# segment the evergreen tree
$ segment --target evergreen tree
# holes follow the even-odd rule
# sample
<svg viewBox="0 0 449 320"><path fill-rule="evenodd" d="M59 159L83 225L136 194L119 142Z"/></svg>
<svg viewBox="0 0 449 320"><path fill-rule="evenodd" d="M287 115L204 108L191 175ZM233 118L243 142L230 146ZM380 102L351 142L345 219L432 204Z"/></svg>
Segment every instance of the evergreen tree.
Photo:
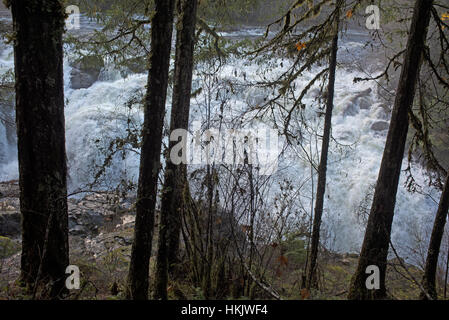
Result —
<svg viewBox="0 0 449 320"><path fill-rule="evenodd" d="M155 299L167 299L167 289L168 271L173 271L174 264L178 263L177 256L178 251L183 210L186 201L183 199L188 196L188 183L186 173L186 163L172 163L170 156L171 150L179 141L170 141L167 156L161 203L161 218L159 230L159 240L156 271L156 282ZM170 128L170 132L179 129L188 130L188 125L192 82L194 45L195 41L195 30L197 6L197 0L178 0L177 4L178 14L176 54Z"/></svg>
<svg viewBox="0 0 449 320"><path fill-rule="evenodd" d="M385 147L368 222L357 269L352 279L350 290L348 295L348 299L381 299L386 298L385 278L389 245L399 179L409 125L409 113L413 103L415 92L415 87L418 76L424 50L427 31L429 24L433 0L416 0L406 51L400 77ZM377 266L380 271L380 290L368 290L365 282L367 277L366 270L369 265Z"/></svg>
<svg viewBox="0 0 449 320"><path fill-rule="evenodd" d="M16 108L20 186L20 208L22 216L22 236L21 281L32 292L34 297L53 298L61 297L65 287L65 270L69 263L66 167L63 75L63 46L62 39L65 23L65 15L62 1L52 0L13 0L9 2L13 16L14 38Z"/></svg>
<svg viewBox="0 0 449 320"><path fill-rule="evenodd" d="M167 90L174 12L174 0L156 0L154 14L151 20L151 51L149 59L150 66L148 74L147 94L145 99L144 112L144 122L142 132L142 142L136 208L135 229L128 278L127 299L144 300L148 299L149 275L149 262L151 255L158 180L162 139L162 134Z"/></svg>

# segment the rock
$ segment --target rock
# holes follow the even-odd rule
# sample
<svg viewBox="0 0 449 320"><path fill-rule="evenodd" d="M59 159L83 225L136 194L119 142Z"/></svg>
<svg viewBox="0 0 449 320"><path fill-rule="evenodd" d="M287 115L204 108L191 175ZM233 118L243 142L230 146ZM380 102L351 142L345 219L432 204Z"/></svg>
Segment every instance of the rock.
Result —
<svg viewBox="0 0 449 320"><path fill-rule="evenodd" d="M375 122L371 125L371 130L378 132L388 130L389 126L389 122L380 120Z"/></svg>
<svg viewBox="0 0 449 320"><path fill-rule="evenodd" d="M359 111L359 110L358 106L354 103L349 103L345 108L343 111L343 115L344 117L348 116L352 116L356 115Z"/></svg>
<svg viewBox="0 0 449 320"><path fill-rule="evenodd" d="M131 73L137 74L146 73L148 69L145 57L135 57L125 61L124 64L130 72Z"/></svg>
<svg viewBox="0 0 449 320"><path fill-rule="evenodd" d="M20 243L11 239L6 237L0 236L0 259L4 259L9 257L15 254L20 251Z"/></svg>
<svg viewBox="0 0 449 320"><path fill-rule="evenodd" d="M19 211L3 211L1 212L0 213L0 236L5 236L15 238L21 235L21 216Z"/></svg>
<svg viewBox="0 0 449 320"><path fill-rule="evenodd" d="M89 232L87 228L85 226L79 225L75 225L71 228L69 228L69 231L70 235L86 236Z"/></svg>
<svg viewBox="0 0 449 320"><path fill-rule="evenodd" d="M70 75L70 87L73 89L89 88L91 86L98 80L101 70L104 66L104 62L101 57L93 56L85 56L76 62L72 65L72 69Z"/></svg>
<svg viewBox="0 0 449 320"><path fill-rule="evenodd" d="M353 116L357 114L361 109L370 109L370 108L372 104L370 100L367 97L371 94L372 90L373 89L369 88L367 89L362 91L355 94L349 101L343 112L344 117L345 116Z"/></svg>
<svg viewBox="0 0 449 320"><path fill-rule="evenodd" d="M359 98L366 97L370 95L372 91L372 89L370 88L367 89L362 91L358 93L356 97Z"/></svg>
<svg viewBox="0 0 449 320"><path fill-rule="evenodd" d="M384 105L383 103L379 105L379 109L380 108L384 111L387 116L392 112L390 111L392 111L390 107L385 104Z"/></svg>
<svg viewBox="0 0 449 320"><path fill-rule="evenodd" d="M385 109L379 106L380 107L375 108L373 115L374 117L378 119L387 120L389 119L389 115L388 114L385 110Z"/></svg>
<svg viewBox="0 0 449 320"><path fill-rule="evenodd" d="M363 110L367 110L370 109L371 105L372 105L370 101L367 98L363 97L364 98L360 98L358 102L359 108Z"/></svg>
<svg viewBox="0 0 449 320"><path fill-rule="evenodd" d="M351 261L347 259L342 259L340 262L344 265L350 265L351 263Z"/></svg>

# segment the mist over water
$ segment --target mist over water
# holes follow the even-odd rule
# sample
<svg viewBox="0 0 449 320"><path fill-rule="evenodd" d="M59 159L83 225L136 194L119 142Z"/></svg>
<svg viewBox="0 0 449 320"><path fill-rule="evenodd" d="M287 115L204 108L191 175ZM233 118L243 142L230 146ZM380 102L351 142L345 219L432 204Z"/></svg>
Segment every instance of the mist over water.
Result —
<svg viewBox="0 0 449 320"><path fill-rule="evenodd" d="M376 84L371 82L353 83L354 77L365 77L362 73L340 66L337 70L335 92L332 135L344 148L332 143L328 166L324 221L324 226L328 233L325 244L331 249L343 252L358 251L363 240L364 227L357 215L358 208L376 181L386 137L387 130L373 130L373 125L381 126L388 117L380 99L377 95ZM147 78L147 74L132 74L122 78L119 71L110 67L103 70L98 81L88 88L75 90L70 88L70 66L66 58L64 69L66 109L66 142L69 173L69 191L75 191L92 181L96 166L102 165L104 158L102 148L107 149L112 138L126 136L130 118L135 123L143 122L143 113L137 106L131 109L125 106L126 102L135 95L144 93ZM437 205L430 197L416 193L409 193L404 186L406 175L402 174L398 191L392 237L393 243L406 255L406 246L413 246L412 230L425 230L431 227ZM275 176L276 180L291 179L296 186L305 181L300 193L300 200L309 207L312 190L310 175L310 164L296 152L288 151L279 160L279 169ZM124 179L137 180L139 165L139 150L131 150L124 155L120 154L115 155L102 180L102 187L112 186ZM220 79L238 82L259 80L267 67L247 60L235 59L227 62L218 75ZM7 140L5 123L0 122L0 181L18 179L16 146ZM239 86L235 93L229 95L227 114L236 114L247 109L248 103L256 103L271 95L259 88ZM314 99L318 89L314 87L305 99L306 105L305 117L316 130L321 133L322 118L318 118L319 106ZM201 120L205 112L204 108L207 92L203 92L192 100L190 121ZM12 48L0 45L0 74L13 67ZM345 48L354 52L362 49L359 41L346 41L339 51L344 59L351 59L345 53ZM313 70L295 81L298 94L313 77L317 70ZM316 158L321 141L316 141L304 135L305 150L311 149ZM417 182L426 187L425 172L417 167L412 171ZM275 75L288 68L288 60L284 59L283 67L279 65L269 72ZM197 71L194 75L193 89L198 88L202 80ZM438 200L438 192L430 188L422 190ZM212 98L212 107L217 112L220 102ZM171 107L171 88L167 96L167 108ZM363 97L356 99L363 92ZM406 159L402 169L406 167ZM275 186L272 193L276 192Z"/></svg>

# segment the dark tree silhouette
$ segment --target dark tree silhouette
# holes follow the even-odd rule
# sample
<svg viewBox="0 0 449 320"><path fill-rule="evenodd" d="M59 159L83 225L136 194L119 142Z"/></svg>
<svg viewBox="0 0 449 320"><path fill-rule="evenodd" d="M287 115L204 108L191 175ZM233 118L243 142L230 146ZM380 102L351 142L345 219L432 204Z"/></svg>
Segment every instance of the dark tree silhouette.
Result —
<svg viewBox="0 0 449 320"><path fill-rule="evenodd" d="M58 298L64 292L65 270L69 263L67 202L64 103L63 80L63 58L62 35L64 31L64 9L61 1L51 0L34 1L30 0L14 0L9 2L13 17L14 39L16 107L16 120L17 124L20 192L20 208L22 216L22 237L21 280L36 297L37 292L41 298Z"/></svg>
<svg viewBox="0 0 449 320"><path fill-rule="evenodd" d="M137 196L135 229L128 278L127 299L148 300L149 274L149 261L151 252L157 191L157 185L160 166L160 160L163 124L168 83L169 64L170 58L174 10L174 0L156 0L154 14L151 21L151 50L149 59L150 65L148 75L147 94L145 99L141 154Z"/></svg>
<svg viewBox="0 0 449 320"><path fill-rule="evenodd" d="M449 208L449 174L448 172L440 200L439 205L435 219L430 241L425 266L423 280L423 287L433 299L437 299L436 284L436 274L440 249ZM423 292L420 297L422 299L427 299L426 295Z"/></svg>
<svg viewBox="0 0 449 320"><path fill-rule="evenodd" d="M340 9L342 5L342 1L337 1L337 11L335 15L335 33L333 37L330 56L329 59L329 76L328 85L324 128L320 163L318 169L318 180L312 235L311 239L309 263L307 276L306 287L309 290L317 285L316 272L317 261L319 245L320 229L322 218L326 185L327 164L332 122L333 101L334 97L335 76L337 63L337 57L339 33L340 16Z"/></svg>
<svg viewBox="0 0 449 320"><path fill-rule="evenodd" d="M397 191L409 124L409 112L412 106L414 99L416 83L424 50L427 31L429 24L433 0L416 0L409 35L408 41L403 63L385 147L374 195L373 201L357 268L352 280L348 296L349 299L381 299L386 298L385 278L387 263L387 259ZM371 265L376 265L380 271L380 290L367 290L365 281L367 277L366 268Z"/></svg>
<svg viewBox="0 0 449 320"><path fill-rule="evenodd" d="M186 174L186 163L174 164L170 158L170 150L179 142L170 140L166 163L165 176L161 204L161 218L159 232L155 294L155 299L167 299L167 290L168 272L173 270L173 266L177 261L181 223L181 216L185 202L183 199L187 196L184 188L188 188ZM193 62L197 5L197 0L178 0L177 4L178 14L176 59L175 63L174 84L171 115L170 133L177 129L187 129L188 125L192 82Z"/></svg>

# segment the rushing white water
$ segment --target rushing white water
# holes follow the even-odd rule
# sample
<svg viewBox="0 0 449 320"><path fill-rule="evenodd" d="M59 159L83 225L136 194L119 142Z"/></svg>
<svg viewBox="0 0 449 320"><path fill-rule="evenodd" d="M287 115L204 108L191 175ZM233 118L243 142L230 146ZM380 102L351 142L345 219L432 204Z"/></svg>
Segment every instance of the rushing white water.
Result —
<svg viewBox="0 0 449 320"><path fill-rule="evenodd" d="M329 159L324 222L330 233L328 244L333 249L346 252L359 250L363 237L363 227L359 222L355 213L359 205L376 181L386 137L386 131L375 131L370 128L375 122L385 120L385 114L376 95L375 84L369 82L353 83L353 77L366 75L340 67L337 71L335 93L335 107L333 119L333 137L341 143L352 146L342 153L333 148ZM117 71L108 69L104 70L98 81L88 89L70 89L70 66L65 62L66 131L66 139L70 190L75 190L92 181L95 164L99 165L105 160L100 148L108 148L111 139L118 136L125 136L129 118L138 123L142 122L142 111L125 107L125 103L137 92L145 90L146 74L133 74L123 79ZM431 226L436 209L436 205L429 197L419 194L407 192L403 186L405 178L403 174L397 196L396 211L393 228L393 242L398 246L413 246L412 231L418 229L425 229ZM136 152L128 152L124 158L119 154L112 158L112 164L104 176L104 186L108 182L113 184L122 179L137 180L139 156ZM266 67L246 60L234 60L227 63L220 72L219 78L238 82L259 80ZM6 155L0 164L0 180L16 179L18 175L15 146L7 145L3 125L0 125L0 151ZM293 153L287 153L280 162L282 170L277 173L276 179L308 177L311 166ZM265 93L260 89L248 87L242 89L229 97L229 111L236 114L247 106L247 102L256 102L263 99ZM192 100L192 120L197 119L204 115L203 102L207 93L204 89L201 94ZM308 106L306 116L319 131L321 122L316 120L317 107L310 94L305 100ZM5 48L0 57L1 72L13 67L11 48ZM296 81L298 93L314 75L309 72ZM303 201L310 201L311 185L309 181L304 185ZM369 87L373 90L357 103L353 103L355 96ZM425 186L425 173L415 168L415 179ZM353 50L360 50L360 42L347 42L342 45ZM199 87L202 80L198 72L194 77L194 87ZM276 68L269 73L276 74L288 67L286 61L284 66ZM434 190L429 189L424 191L439 197ZM213 107L217 108L219 102L212 98ZM170 106L170 91L166 106Z"/></svg>

